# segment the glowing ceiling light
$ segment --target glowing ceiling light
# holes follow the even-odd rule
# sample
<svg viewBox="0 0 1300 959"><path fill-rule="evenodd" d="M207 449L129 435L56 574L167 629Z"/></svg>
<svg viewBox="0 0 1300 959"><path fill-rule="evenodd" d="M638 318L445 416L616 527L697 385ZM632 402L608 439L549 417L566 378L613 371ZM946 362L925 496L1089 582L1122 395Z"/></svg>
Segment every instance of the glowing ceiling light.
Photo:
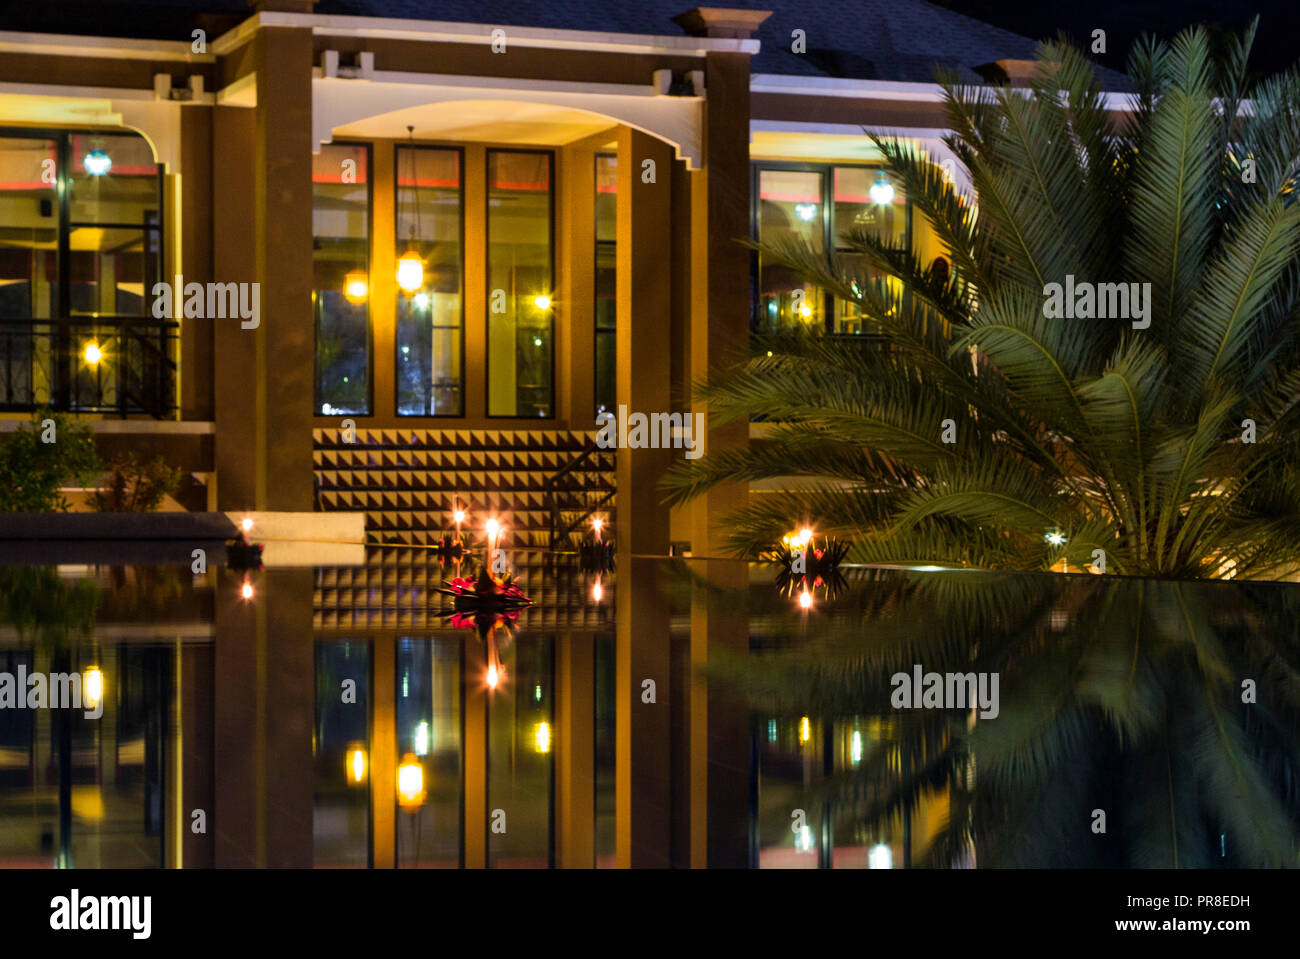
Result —
<svg viewBox="0 0 1300 959"><path fill-rule="evenodd" d="M89 175L97 177L105 175L111 170L112 164L111 158L104 150L97 148L87 153L83 159L83 168Z"/></svg>
<svg viewBox="0 0 1300 959"><path fill-rule="evenodd" d="M533 302L537 309L544 311L550 309L552 305L552 298L544 294L536 296Z"/></svg>
<svg viewBox="0 0 1300 959"><path fill-rule="evenodd" d="M398 261L397 272L397 282L400 289L408 294L412 294L420 290L424 283L424 268L422 259L414 249L409 249Z"/></svg>
<svg viewBox="0 0 1300 959"><path fill-rule="evenodd" d="M92 342L86 345L83 356L86 362L91 365L96 365L102 360L103 356L102 350L97 343Z"/></svg>
<svg viewBox="0 0 1300 959"><path fill-rule="evenodd" d="M420 292L413 297L413 302L417 309L423 310L428 308L430 301L428 294Z"/></svg>
<svg viewBox="0 0 1300 959"><path fill-rule="evenodd" d="M535 741L538 753L549 753L551 744L551 734L549 724L545 722L542 722L537 725L535 733Z"/></svg>
<svg viewBox="0 0 1300 959"><path fill-rule="evenodd" d="M800 220L807 222L812 220L816 217L818 208L816 203L803 202L796 205L795 210L796 214Z"/></svg>
<svg viewBox="0 0 1300 959"><path fill-rule="evenodd" d="M883 171L878 174L876 181L869 190L871 200L878 205L887 205L893 202L895 194L894 189L886 175Z"/></svg>

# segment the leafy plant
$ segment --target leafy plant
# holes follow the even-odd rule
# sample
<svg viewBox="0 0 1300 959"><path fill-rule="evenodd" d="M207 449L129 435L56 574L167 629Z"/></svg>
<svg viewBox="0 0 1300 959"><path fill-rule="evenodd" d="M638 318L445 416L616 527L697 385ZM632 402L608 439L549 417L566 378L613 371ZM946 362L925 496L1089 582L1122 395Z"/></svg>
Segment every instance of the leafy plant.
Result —
<svg viewBox="0 0 1300 959"><path fill-rule="evenodd" d="M61 488L73 483L88 485L103 468L96 453L90 427L66 415L45 410L35 413L30 423L24 424L15 432L0 438L0 512L32 512L67 511L70 505L60 492Z"/></svg>
<svg viewBox="0 0 1300 959"><path fill-rule="evenodd" d="M1168 578L1282 578L1300 569L1300 204L1294 203L1300 140L1300 71L1251 84L1245 68L1254 26L1220 58L1212 57L1204 29L1188 29L1170 42L1142 41L1130 55L1131 111L1116 120L1087 56L1061 41L1040 45L1036 75L1028 90L944 83L951 149L968 169L979 210L918 147L873 136L891 173L942 244L952 269L926 265L917 249L861 228L844 234L847 256L817 252L800 239L761 245L762 254L855 306L882 336L856 339L791 333L766 342L749 362L717 373L698 390L717 419L769 419L769 435L746 450L722 450L676 468L668 479L671 499L683 501L719 483L796 476L783 492L760 494L728 518L732 550L758 556L794 524L812 521L819 533L853 540L852 559L864 562L1030 570L1089 565L1102 550L1110 573ZM1150 284L1149 328L1136 329L1130 321L1045 317L1046 288L1069 277L1088 283ZM853 256L886 281L871 281Z"/></svg>
<svg viewBox="0 0 1300 959"><path fill-rule="evenodd" d="M178 489L182 476L182 471L168 467L160 457L146 464L140 464L134 452L116 456L110 468L108 489L95 491L86 501L96 511L129 512L147 512L157 509L164 497Z"/></svg>

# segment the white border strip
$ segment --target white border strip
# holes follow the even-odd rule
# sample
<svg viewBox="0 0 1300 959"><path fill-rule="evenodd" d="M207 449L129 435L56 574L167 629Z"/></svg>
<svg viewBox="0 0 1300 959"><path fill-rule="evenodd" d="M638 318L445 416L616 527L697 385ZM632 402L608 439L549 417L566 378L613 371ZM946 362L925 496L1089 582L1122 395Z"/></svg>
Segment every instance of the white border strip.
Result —
<svg viewBox="0 0 1300 959"><path fill-rule="evenodd" d="M213 53L193 54L191 42L182 41L161 41L78 35L46 34L0 31L0 53L156 60L196 63L216 63L216 57Z"/></svg>

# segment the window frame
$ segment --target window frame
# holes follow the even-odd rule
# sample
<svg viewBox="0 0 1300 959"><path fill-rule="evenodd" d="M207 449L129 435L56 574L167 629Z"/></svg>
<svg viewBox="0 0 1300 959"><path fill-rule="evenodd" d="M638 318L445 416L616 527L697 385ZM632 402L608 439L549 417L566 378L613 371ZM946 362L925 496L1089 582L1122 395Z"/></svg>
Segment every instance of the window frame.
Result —
<svg viewBox="0 0 1300 959"><path fill-rule="evenodd" d="M421 418L434 419L465 419L467 415L467 398L468 380L466 362L467 316L467 294L466 277L468 270L469 252L466 245L466 151L464 145L446 145L430 143L398 141L394 143L393 204L394 240L394 265L401 256L402 239L399 226L400 154L403 149L410 149L455 152L458 158L460 311L460 355L459 359L460 379L460 411L456 413L401 413L399 405L398 374L400 359L400 344L397 332L398 320L396 304L403 291L394 283L393 392L393 416L405 421ZM484 267L486 273L486 247L484 253Z"/></svg>
<svg viewBox="0 0 1300 959"><path fill-rule="evenodd" d="M53 140L56 148L55 216L57 221L56 260L56 304L48 317L0 317L0 323L46 323L50 328L56 381L47 402L51 409L69 413L134 415L151 411L128 408L119 383L118 402L114 406L73 404L74 391L79 395L77 354L71 350L75 327L92 326L97 336L102 324L105 330L118 331L132 327L151 328L159 332L160 352L175 370L177 362L169 348L176 345L180 324L172 318L155 319L151 312L152 290L145 291L143 313L135 314L91 312L79 313L72 311L71 210L71 143L74 136L102 137L113 136L137 137L153 150L147 139L137 131L124 127L49 126L0 123L0 138ZM157 282L171 282L165 278L169 245L164 163L154 163L158 220L156 226L110 222L87 224L77 220L75 225L137 230L146 240L151 232L157 235ZM171 396L163 413L174 414L180 405L179 377L173 377ZM42 404L0 403L0 411L11 412L39 409ZM96 371L97 383L102 381L103 369Z"/></svg>
<svg viewBox="0 0 1300 959"><path fill-rule="evenodd" d="M598 324L599 281L598 277L599 253L602 242L599 238L599 219L595 201L599 196L598 190L593 190L593 270L592 277L593 307L592 313L593 347L593 367L592 374L593 396L593 405L598 407L600 400L600 373L598 344L602 333L615 333L615 351L617 351L617 292L615 298L615 325L613 330L602 331ZM614 158L617 171L618 152L596 151L593 157L593 185L598 187L600 160ZM618 401L617 394L618 368L615 354L613 412L617 412ZM617 224L616 222L615 239L611 244L617 256ZM614 273L617 277L617 261ZM615 197L617 203L617 187Z"/></svg>
<svg viewBox="0 0 1300 959"><path fill-rule="evenodd" d="M751 167L750 236L755 243L759 240L761 202L761 173L766 170L818 173L821 179L821 193L822 245L823 251L839 253L846 249L839 245L834 223L834 177L836 168L863 168L875 173L882 172L888 173L883 163L832 160L822 161L780 161L752 160ZM761 289L760 253L755 248L751 253L750 285L751 295L750 331L754 335L763 335L759 328ZM834 329L836 297L816 286L823 315L822 330L826 335L859 338L869 337L873 334L840 333ZM910 249L913 240L912 202L909 196L905 202L904 241Z"/></svg>
<svg viewBox="0 0 1300 959"><path fill-rule="evenodd" d="M376 418L375 388L374 319L372 306L374 293L373 271L374 259L374 146L372 141L333 139L327 143L321 144L322 148L333 146L362 147L366 152L367 200L366 255L367 295L366 299L367 385L367 413L348 412L326 413L321 410L320 388L321 384L318 347L319 322L317 314L318 306L313 308L313 416L333 419L344 417L371 419ZM313 224L312 236L313 274L315 266L315 229ZM312 291L316 289L313 275ZM314 187L312 210L314 215Z"/></svg>
<svg viewBox="0 0 1300 959"><path fill-rule="evenodd" d="M556 375L556 359L558 332L556 232L556 201L558 177L557 150L541 148L488 147L484 150L483 235L484 317L484 415L486 419L555 422L558 418L560 400ZM492 286L490 253L491 241L491 156L498 153L538 154L547 156L549 181L548 206L550 279L549 286L552 298L551 317L550 382L550 415L546 417L527 417L519 414L516 395L515 413L494 415L491 411L491 362L488 355L490 339Z"/></svg>

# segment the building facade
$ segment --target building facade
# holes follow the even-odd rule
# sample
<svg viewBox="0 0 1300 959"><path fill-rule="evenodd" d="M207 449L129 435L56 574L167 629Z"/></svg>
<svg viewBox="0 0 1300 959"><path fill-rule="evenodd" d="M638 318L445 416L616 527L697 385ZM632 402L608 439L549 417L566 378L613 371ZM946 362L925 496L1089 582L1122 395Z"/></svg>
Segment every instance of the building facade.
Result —
<svg viewBox="0 0 1300 959"><path fill-rule="evenodd" d="M123 22L101 7L69 17L61 4L8 16L0 36L0 415L10 426L47 407L91 421L102 451L157 454L192 477L176 498L191 510L363 511L374 543L396 549L429 546L458 505L503 516L520 551L551 549L597 510L609 514L622 570L639 557L718 554L718 518L749 494L744 483L715 489L680 511L664 506L657 482L680 449L594 449L599 413L702 413L689 388L712 368L748 354L752 333L807 323L847 337L871 334L853 310L756 256L742 241L797 236L828 250L846 228L864 226L914 241L927 261L942 255L863 131L908 137L943 165L943 96L929 75L936 62L972 79L1031 57L1032 42L920 2L860 5L767 3L684 10L654 1L629 11L598 4L256 2L229 2L172 6ZM618 863L745 865L747 839L725 823L743 822L747 797L716 757L748 750L748 727L710 709L709 691L691 687L689 732L670 729L667 714L632 714L641 677L672 672L667 613L649 583L627 575L617 593ZM745 624L693 608L689 661L749 642ZM747 423L708 427L702 454L752 442ZM589 828L569 825L556 860L579 865L591 854ZM591 654L559 653L561 687L581 688L592 669ZM343 630L323 597L340 584L319 582L314 628ZM692 746L682 775L670 776L667 741L683 734ZM370 581L348 574L349 589L386 583L384 561L375 560ZM672 807L692 828L674 838L664 811ZM716 573L743 582L743 563Z"/></svg>

